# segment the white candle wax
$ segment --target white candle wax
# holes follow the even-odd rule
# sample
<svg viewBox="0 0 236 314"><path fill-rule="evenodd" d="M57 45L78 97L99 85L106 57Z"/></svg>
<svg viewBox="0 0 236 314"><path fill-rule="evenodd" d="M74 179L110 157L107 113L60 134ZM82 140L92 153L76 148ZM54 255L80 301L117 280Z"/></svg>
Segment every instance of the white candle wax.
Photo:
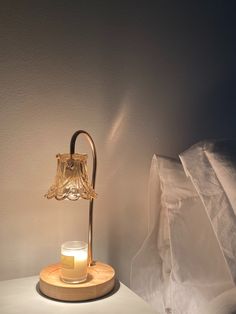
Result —
<svg viewBox="0 0 236 314"><path fill-rule="evenodd" d="M71 283L77 283L85 281L87 276L87 243L86 245L81 247L82 248L74 248L76 242L84 244L83 242L75 241L71 241L66 243L62 245L61 252L61 279L66 282ZM66 245L67 243L71 243L73 242L73 245Z"/></svg>

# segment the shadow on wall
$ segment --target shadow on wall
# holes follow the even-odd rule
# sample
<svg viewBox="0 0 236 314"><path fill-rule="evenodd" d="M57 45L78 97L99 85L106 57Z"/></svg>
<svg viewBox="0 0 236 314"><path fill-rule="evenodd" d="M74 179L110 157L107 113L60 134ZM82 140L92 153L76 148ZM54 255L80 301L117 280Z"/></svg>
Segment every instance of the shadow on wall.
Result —
<svg viewBox="0 0 236 314"><path fill-rule="evenodd" d="M223 138L236 139L236 125L235 121L236 117L236 79L234 73L227 73L228 75L223 78L214 88L207 90L200 100L201 103L193 105L195 119L193 119L190 129L191 134L195 136L194 142L205 139L218 139ZM191 142L190 145L195 143Z"/></svg>

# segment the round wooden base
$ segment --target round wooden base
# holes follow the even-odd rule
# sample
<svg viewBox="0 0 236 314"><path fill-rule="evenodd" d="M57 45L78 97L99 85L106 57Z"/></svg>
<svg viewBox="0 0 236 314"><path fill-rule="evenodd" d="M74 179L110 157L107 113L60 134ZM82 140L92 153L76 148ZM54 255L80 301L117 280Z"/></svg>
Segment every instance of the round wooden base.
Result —
<svg viewBox="0 0 236 314"><path fill-rule="evenodd" d="M115 273L114 269L110 266L106 264L98 262L95 262L95 265L88 267L88 274L87 279L85 282L77 284L68 284L61 281L60 277L60 273L61 265L57 264L50 265L45 268L40 272L40 276L39 287L41 292L45 295L51 298L64 301L82 301L94 299L98 298L105 295L111 291L114 287L115 283Z"/></svg>

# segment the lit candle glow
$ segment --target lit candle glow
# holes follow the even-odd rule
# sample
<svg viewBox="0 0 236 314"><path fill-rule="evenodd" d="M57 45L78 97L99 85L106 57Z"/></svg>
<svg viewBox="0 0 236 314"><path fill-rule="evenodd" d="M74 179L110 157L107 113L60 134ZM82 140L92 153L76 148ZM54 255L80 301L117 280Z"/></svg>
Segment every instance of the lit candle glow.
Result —
<svg viewBox="0 0 236 314"><path fill-rule="evenodd" d="M88 256L87 249L87 245L85 242L79 241L71 241L64 243L61 248L61 280L67 283L79 283L85 281L87 277L87 262Z"/></svg>

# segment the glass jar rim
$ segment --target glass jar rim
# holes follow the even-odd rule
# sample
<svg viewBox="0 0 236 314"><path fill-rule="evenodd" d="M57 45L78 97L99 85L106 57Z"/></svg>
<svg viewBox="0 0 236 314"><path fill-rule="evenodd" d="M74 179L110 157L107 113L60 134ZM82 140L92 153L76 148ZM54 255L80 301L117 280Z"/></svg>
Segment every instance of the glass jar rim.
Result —
<svg viewBox="0 0 236 314"><path fill-rule="evenodd" d="M69 241L65 242L61 245L61 249L68 250L76 250L87 249L88 245L86 242L77 240L73 240L75 241Z"/></svg>

